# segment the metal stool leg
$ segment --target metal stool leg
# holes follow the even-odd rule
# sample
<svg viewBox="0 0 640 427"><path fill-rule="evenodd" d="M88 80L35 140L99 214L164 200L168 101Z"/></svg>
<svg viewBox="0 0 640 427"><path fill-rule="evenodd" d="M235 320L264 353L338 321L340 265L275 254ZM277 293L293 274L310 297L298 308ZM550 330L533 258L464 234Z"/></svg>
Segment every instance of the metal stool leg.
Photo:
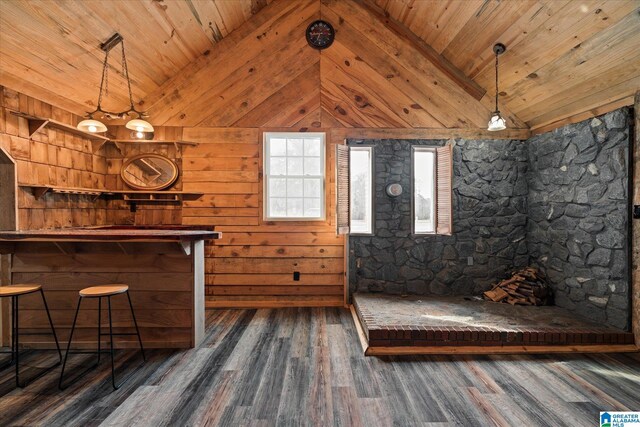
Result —
<svg viewBox="0 0 640 427"><path fill-rule="evenodd" d="M62 353L60 348L59 343L52 320L50 312L45 297L45 296L43 291L41 287L40 291L44 306L46 310L53 337L54 337L55 342L58 354L59 354L59 361L55 366L59 365L62 361Z"/></svg>
<svg viewBox="0 0 640 427"><path fill-rule="evenodd" d="M20 389L19 374L19 332L19 323L18 295L12 297L13 302L14 324L13 332L14 338L14 349L16 361L15 369L16 385Z"/></svg>
<svg viewBox="0 0 640 427"><path fill-rule="evenodd" d="M110 347L111 366L112 374L112 382L113 388L117 390L120 385L116 385L115 371L114 352L113 332L112 319L111 300L111 296L108 296L108 309L109 325Z"/></svg>
<svg viewBox="0 0 640 427"><path fill-rule="evenodd" d="M99 365L101 353L101 335L102 337L101 330L101 305L102 297L99 297L98 300L98 344L97 342L98 350L98 360L97 362Z"/></svg>
<svg viewBox="0 0 640 427"><path fill-rule="evenodd" d="M143 361L146 361L146 359L142 342L141 337L136 319L130 296L129 292L128 291L126 292L130 308L136 331L140 347L143 359Z"/></svg>
<svg viewBox="0 0 640 427"><path fill-rule="evenodd" d="M63 377L68 357L72 339L76 324L79 311L81 305L82 297L79 297L78 303L71 330L68 343L66 350L64 359L61 371L59 382L59 388L63 390Z"/></svg>
<svg viewBox="0 0 640 427"><path fill-rule="evenodd" d="M109 352L111 361L111 377L113 389L116 390L133 375L133 371L117 382L115 363L115 349L114 336L127 335L137 335L138 340L144 362L146 359L140 333L130 297L127 291L127 296L133 319L136 333L114 333L113 328L113 316L111 304L111 295L96 296L98 299L98 357L98 362L92 368L98 365L102 351L101 346L101 337L109 335L109 350L104 350ZM76 311L60 376L59 387L63 390L63 378L67 360L69 354L95 354L96 352L71 351L70 349L81 303L83 297L80 297ZM102 333L101 328L101 302L103 297L107 297L107 305L109 325L109 333Z"/></svg>
<svg viewBox="0 0 640 427"><path fill-rule="evenodd" d="M14 307L13 296L11 296L11 323L12 327L11 332L11 337L10 350L9 352L3 351L2 354L10 354L10 360L9 360L0 366L0 370L10 367L13 363L15 358L15 345L14 347L15 332L13 328L14 323Z"/></svg>

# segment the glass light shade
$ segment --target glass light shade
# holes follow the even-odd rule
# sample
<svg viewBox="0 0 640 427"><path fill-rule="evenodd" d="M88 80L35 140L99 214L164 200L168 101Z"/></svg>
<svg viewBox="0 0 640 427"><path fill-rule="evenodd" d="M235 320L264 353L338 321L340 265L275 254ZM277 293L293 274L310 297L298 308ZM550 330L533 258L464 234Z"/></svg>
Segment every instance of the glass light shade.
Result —
<svg viewBox="0 0 640 427"><path fill-rule="evenodd" d="M85 119L78 123L77 128L78 129L85 132L95 133L102 132L107 132L107 127L103 123L97 120L91 118L89 119Z"/></svg>
<svg viewBox="0 0 640 427"><path fill-rule="evenodd" d="M125 124L126 128L129 129L139 132L153 132L154 130L153 126L151 124L144 120L140 119L132 119Z"/></svg>
<svg viewBox="0 0 640 427"><path fill-rule="evenodd" d="M491 117L488 123L488 130L491 131L498 131L506 129L506 121L501 115L499 111L494 111L496 112L493 112Z"/></svg>

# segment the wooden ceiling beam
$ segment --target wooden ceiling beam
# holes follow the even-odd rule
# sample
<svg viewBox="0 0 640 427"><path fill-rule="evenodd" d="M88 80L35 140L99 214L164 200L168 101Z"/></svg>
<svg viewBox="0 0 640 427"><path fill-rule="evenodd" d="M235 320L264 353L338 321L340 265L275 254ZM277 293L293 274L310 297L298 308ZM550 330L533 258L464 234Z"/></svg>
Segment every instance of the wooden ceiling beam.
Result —
<svg viewBox="0 0 640 427"><path fill-rule="evenodd" d="M487 91L484 89L466 75L409 29L403 24L392 17L382 8L370 0L353 0L377 18L380 22L409 43L433 64L437 68L458 85L467 93L477 100L481 100Z"/></svg>

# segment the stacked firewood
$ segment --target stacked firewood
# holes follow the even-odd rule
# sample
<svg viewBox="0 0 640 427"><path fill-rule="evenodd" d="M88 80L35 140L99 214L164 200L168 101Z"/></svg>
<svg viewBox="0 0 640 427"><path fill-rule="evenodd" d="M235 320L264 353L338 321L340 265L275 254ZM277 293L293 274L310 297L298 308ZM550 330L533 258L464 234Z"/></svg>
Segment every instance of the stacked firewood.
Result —
<svg viewBox="0 0 640 427"><path fill-rule="evenodd" d="M501 281L495 285L491 290L484 292L485 299L497 302L501 302L508 303L512 305L546 305L550 302L551 294L544 275L536 269L531 267L526 267L515 271L510 278Z"/></svg>

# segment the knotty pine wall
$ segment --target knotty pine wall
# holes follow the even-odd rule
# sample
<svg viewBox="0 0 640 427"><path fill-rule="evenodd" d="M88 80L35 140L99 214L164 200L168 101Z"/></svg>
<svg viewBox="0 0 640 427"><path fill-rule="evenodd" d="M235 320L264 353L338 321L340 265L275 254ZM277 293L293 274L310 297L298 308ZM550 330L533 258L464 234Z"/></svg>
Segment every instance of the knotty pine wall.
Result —
<svg viewBox="0 0 640 427"><path fill-rule="evenodd" d="M344 301L344 238L335 234L334 145L342 141L327 134L326 155L326 205L327 217L325 221L300 222L267 222L262 220L263 185L262 180L262 144L263 132L283 129L249 128L183 128L184 140L200 143L195 147L185 147L182 162L184 171L182 181L184 191L200 191L206 193L201 199L185 202L182 211L182 224L215 226L216 230L223 232L222 238L206 246L206 286L207 304L211 307L246 307L298 305L313 306L342 305ZM293 271L301 272L300 281L293 281Z"/></svg>
<svg viewBox="0 0 640 427"><path fill-rule="evenodd" d="M80 118L71 113L0 85L0 146L6 150L17 163L17 177L19 185L47 185L69 187L104 188L107 165L104 153L93 153L90 141L59 130L46 128L38 132L30 139L27 120L10 114L11 110L52 119L74 125ZM106 223L106 202L100 200L94 201L88 196L53 194L48 193L37 201L29 187L19 187L18 192L18 228L23 229L54 228L61 227L99 225Z"/></svg>
<svg viewBox="0 0 640 427"><path fill-rule="evenodd" d="M444 139L452 137L488 138L484 128L491 109L491 100L477 99L426 58L418 45L387 28L386 24L353 0L278 0L270 4L142 100L141 107L150 112L157 138L171 136L200 144L173 152L170 147L123 148L123 153L108 145L99 154L105 158L104 181L107 188L120 188L119 167L123 157L141 150L162 151L182 164L182 177L177 186L187 191L205 192L200 200L186 201L182 207L139 204L135 214L122 202L109 202L104 208L102 221L111 224L183 224L213 226L223 233L223 238L206 246L206 293L209 307L246 307L303 305L343 305L345 298L345 274L344 237L336 235L334 220L334 147L346 138L401 139ZM266 222L262 220L262 140L264 131L319 131L327 133L326 189L327 220L312 222ZM323 17L336 27L336 40L330 49L320 52L308 47L303 33L310 22ZM504 111L510 122L509 130L489 138L527 139L529 132L518 119ZM293 281L293 271L301 272L300 281Z"/></svg>

